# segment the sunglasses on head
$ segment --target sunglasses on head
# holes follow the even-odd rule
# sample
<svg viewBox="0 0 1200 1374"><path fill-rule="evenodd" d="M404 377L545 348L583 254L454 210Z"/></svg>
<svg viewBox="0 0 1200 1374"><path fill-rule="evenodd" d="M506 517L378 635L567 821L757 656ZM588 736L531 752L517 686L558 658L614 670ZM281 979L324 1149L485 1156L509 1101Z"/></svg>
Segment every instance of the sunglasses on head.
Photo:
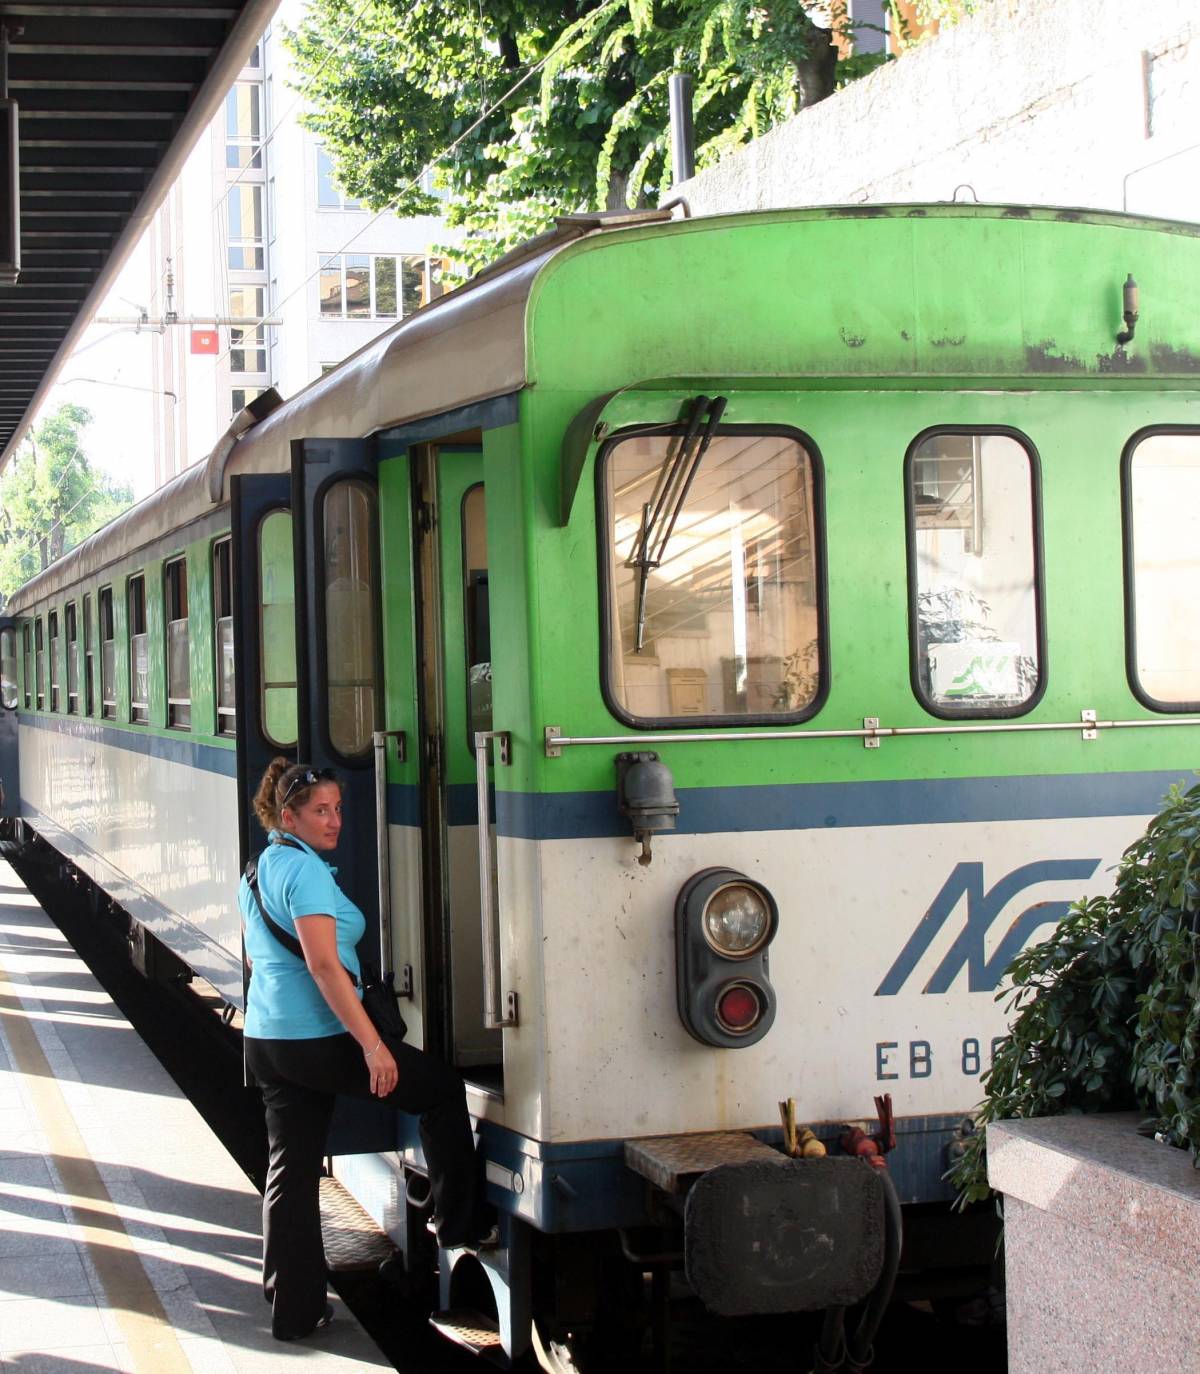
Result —
<svg viewBox="0 0 1200 1374"><path fill-rule="evenodd" d="M310 767L292 778L278 804L278 809L282 810L287 804L290 798L296 791L313 786L322 781L336 781L336 775L334 770L327 768L316 770Z"/></svg>

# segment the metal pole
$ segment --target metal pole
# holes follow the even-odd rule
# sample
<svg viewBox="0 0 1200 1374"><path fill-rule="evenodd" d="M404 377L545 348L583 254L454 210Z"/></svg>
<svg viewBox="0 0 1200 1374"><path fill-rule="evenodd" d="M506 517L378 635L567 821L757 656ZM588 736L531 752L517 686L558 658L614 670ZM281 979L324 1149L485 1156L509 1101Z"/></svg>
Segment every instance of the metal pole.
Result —
<svg viewBox="0 0 1200 1374"><path fill-rule="evenodd" d="M692 179L695 169L693 107L693 78L687 73L673 73L669 79L670 136L672 159L673 186Z"/></svg>

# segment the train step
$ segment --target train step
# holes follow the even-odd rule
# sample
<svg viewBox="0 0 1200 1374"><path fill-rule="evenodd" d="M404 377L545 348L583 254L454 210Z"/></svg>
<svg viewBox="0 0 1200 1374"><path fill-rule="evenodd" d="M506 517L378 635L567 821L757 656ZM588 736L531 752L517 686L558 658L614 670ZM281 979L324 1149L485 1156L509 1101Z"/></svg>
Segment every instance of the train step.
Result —
<svg viewBox="0 0 1200 1374"><path fill-rule="evenodd" d="M320 1204L323 1239L327 1268L334 1272L344 1272L376 1270L396 1254L395 1246L386 1234L336 1178L323 1177L320 1182Z"/></svg>
<svg viewBox="0 0 1200 1374"><path fill-rule="evenodd" d="M456 1308L434 1313L430 1316L430 1324L444 1337L501 1369L510 1369L510 1361L504 1352L496 1320L484 1314L467 1309Z"/></svg>

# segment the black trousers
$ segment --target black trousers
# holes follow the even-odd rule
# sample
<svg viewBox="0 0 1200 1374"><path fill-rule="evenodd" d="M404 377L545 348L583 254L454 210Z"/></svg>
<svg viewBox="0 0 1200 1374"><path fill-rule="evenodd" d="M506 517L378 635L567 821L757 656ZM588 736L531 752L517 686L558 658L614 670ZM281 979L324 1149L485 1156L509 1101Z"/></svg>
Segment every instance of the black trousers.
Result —
<svg viewBox="0 0 1200 1374"><path fill-rule="evenodd" d="M383 1100L371 1096L369 1071L360 1048L350 1034L302 1040L245 1038L246 1063L263 1093L269 1148L269 1164L263 1202L264 1294L273 1307L272 1327L275 1335L293 1336L309 1332L323 1314L326 1302L326 1273L319 1212L319 1182L335 1096L340 1093L375 1101L418 1116L442 1245L471 1243L485 1231L480 1179L462 1080L453 1069L435 1057L399 1042L387 1042L398 1066L398 1086Z"/></svg>

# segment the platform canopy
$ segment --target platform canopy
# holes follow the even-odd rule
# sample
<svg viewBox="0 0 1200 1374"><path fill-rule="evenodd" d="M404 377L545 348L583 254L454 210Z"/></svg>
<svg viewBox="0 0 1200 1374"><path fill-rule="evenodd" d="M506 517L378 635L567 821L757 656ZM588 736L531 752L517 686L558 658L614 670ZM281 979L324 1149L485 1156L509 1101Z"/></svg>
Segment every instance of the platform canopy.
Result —
<svg viewBox="0 0 1200 1374"><path fill-rule="evenodd" d="M17 106L17 176L20 242L20 275L0 275L0 470L7 463L68 355L257 42L280 0L0 0L0 24L7 28L7 96ZM3 223L11 223L11 180L0 155L0 257L4 242Z"/></svg>

